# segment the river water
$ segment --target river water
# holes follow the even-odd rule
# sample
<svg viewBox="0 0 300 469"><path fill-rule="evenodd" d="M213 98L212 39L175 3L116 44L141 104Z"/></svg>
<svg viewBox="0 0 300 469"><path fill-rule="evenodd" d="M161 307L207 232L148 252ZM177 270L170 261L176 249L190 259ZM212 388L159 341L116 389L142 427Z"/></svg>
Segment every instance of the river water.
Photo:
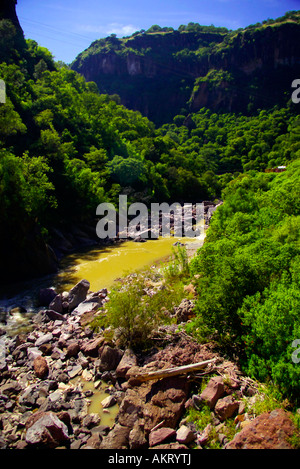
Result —
<svg viewBox="0 0 300 469"><path fill-rule="evenodd" d="M90 290L95 292L103 288L111 288L116 280L130 273L140 270L169 257L172 253L172 247L176 241L186 244L189 253L193 253L203 244L204 234L199 238L181 238L167 237L156 240L148 240L144 243L128 241L116 245L96 247L69 255L62 260L58 274L0 288L0 327L5 329L11 334L22 332L22 329L27 327L31 316L39 310L38 299L40 288L54 287L58 293L69 290L80 280L85 279L90 282ZM9 312L16 307L20 309Z"/></svg>

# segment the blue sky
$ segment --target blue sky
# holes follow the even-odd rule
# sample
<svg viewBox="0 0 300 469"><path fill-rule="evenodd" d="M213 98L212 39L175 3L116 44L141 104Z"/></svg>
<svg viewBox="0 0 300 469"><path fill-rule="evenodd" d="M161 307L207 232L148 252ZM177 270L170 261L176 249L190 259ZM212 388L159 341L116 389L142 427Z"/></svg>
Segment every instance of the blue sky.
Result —
<svg viewBox="0 0 300 469"><path fill-rule="evenodd" d="M286 11L300 9L300 0L63 0L18 0L17 13L26 38L35 39L40 45L48 48L56 59L69 63L95 40L109 35L113 33L120 37L127 36L141 29L147 29L152 25L169 26L176 29L182 24L194 22L206 25L224 26L230 29L235 29L271 18L275 18L284 15Z"/></svg>

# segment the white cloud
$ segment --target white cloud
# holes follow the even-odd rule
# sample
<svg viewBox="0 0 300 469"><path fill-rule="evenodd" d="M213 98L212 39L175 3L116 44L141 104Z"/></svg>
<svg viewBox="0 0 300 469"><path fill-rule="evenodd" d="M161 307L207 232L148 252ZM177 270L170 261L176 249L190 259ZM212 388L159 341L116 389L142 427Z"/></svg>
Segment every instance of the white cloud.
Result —
<svg viewBox="0 0 300 469"><path fill-rule="evenodd" d="M129 36L135 32L141 29L131 24L126 25L118 23L110 23L107 25L98 25L100 26L90 24L80 25L79 28L82 32L91 33L95 33L105 35L115 34L120 37Z"/></svg>
<svg viewBox="0 0 300 469"><path fill-rule="evenodd" d="M107 32L109 33L107 34L115 34L118 36L127 36L132 35L132 34L140 29L130 24L128 25L124 25L116 23L111 23L113 24L109 25L110 27Z"/></svg>

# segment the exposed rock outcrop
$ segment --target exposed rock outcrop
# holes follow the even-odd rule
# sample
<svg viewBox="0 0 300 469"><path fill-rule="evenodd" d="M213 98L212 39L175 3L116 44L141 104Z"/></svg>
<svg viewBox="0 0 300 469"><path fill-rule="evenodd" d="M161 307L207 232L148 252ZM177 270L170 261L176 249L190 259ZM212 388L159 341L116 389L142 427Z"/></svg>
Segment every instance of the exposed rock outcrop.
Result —
<svg viewBox="0 0 300 469"><path fill-rule="evenodd" d="M226 447L228 449L292 449L292 437L296 435L298 432L291 418L291 415L282 409L279 408L267 413L264 413L259 416L242 429Z"/></svg>
<svg viewBox="0 0 300 469"><path fill-rule="evenodd" d="M243 30L233 35L227 34L179 31L168 32L164 34L142 33L129 38L124 42L116 38L101 39L97 48L97 41L90 46L89 53L80 54L72 64L72 68L80 73L89 81L96 81L101 92L119 95L123 104L130 109L138 110L158 125L171 121L175 115L182 114L182 109L189 112L196 112L204 106L216 112L239 112L248 113L257 108L268 109L276 105L286 104L285 93L290 89L292 81L300 72L300 59L298 45L300 38L300 25L295 21L287 21L273 25ZM200 46L201 54L194 53Z"/></svg>

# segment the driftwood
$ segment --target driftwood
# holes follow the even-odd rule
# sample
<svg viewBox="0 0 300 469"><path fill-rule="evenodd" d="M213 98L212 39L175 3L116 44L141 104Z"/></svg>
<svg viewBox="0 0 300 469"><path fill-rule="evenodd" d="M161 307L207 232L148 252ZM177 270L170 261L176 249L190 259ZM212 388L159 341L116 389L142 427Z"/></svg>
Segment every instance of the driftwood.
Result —
<svg viewBox="0 0 300 469"><path fill-rule="evenodd" d="M136 374L130 377L135 380L142 381L146 381L150 380L159 379L170 377L183 374L188 374L186 373L197 371L204 368L208 365L212 363L216 362L216 358L193 364L176 367L164 369L156 371L144 372Z"/></svg>

